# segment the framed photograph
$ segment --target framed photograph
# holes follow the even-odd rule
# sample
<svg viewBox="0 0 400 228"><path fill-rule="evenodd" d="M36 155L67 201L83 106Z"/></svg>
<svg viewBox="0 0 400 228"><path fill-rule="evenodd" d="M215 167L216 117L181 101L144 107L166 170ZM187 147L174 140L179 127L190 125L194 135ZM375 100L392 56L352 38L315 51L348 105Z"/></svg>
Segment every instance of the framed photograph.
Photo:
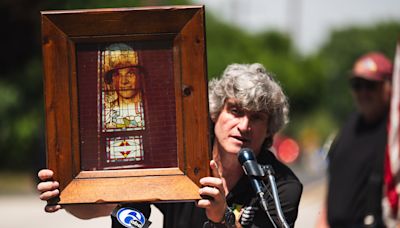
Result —
<svg viewBox="0 0 400 228"><path fill-rule="evenodd" d="M46 121L46 144L48 168L55 172L54 179L60 182L60 204L173 201L186 201L200 199L198 192L199 179L209 175L210 143L207 84L204 10L203 6L156 7L55 11L41 11L42 23L42 39L44 70L44 86Z"/></svg>

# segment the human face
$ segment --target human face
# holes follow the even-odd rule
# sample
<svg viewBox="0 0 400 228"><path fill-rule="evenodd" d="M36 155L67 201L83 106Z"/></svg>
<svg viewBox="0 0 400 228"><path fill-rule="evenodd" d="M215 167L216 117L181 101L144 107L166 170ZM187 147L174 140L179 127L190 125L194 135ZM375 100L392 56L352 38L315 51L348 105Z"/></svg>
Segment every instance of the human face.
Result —
<svg viewBox="0 0 400 228"><path fill-rule="evenodd" d="M356 106L358 110L364 117L367 121L372 122L378 120L386 111L389 105L391 92L390 85L390 81L374 81L366 80L358 77L354 77L350 79L352 91L352 95L355 101Z"/></svg>
<svg viewBox="0 0 400 228"><path fill-rule="evenodd" d="M137 85L137 78L136 73L134 68L123 68L115 70L115 71L113 75L113 83L116 90L121 97L126 99L133 98L137 93L136 89Z"/></svg>
<svg viewBox="0 0 400 228"><path fill-rule="evenodd" d="M267 128L268 114L261 112L254 112L246 110L241 106L238 100L234 99L226 99L223 109L215 121L215 128L214 128L216 140L220 149L221 149L225 152L230 153L237 154L241 148L247 147L253 150L256 155L260 152L263 143L267 137Z"/></svg>

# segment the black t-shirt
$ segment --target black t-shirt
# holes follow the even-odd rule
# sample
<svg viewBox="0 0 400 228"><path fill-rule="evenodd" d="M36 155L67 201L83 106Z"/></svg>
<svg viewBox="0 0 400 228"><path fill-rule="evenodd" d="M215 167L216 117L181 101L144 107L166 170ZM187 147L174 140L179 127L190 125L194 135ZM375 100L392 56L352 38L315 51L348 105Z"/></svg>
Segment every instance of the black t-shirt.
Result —
<svg viewBox="0 0 400 228"><path fill-rule="evenodd" d="M296 176L289 168L277 160L271 152L267 151L260 154L257 159L260 164L268 164L272 166L275 172L275 178L282 210L289 225L293 228L298 212L298 207L302 191L302 185ZM164 228L202 228L204 223L208 221L204 209L196 207L194 202L188 202L186 203L157 203L155 204L164 215ZM227 203L234 211L239 212L241 208L252 204L259 204L255 199L256 196L247 176L242 176L239 181L227 196ZM252 225L246 226L251 228L264 227L273 227L267 215L259 205L257 209ZM279 224L274 204L273 199L266 194L269 212L276 224ZM150 216L149 205L143 204L132 204L128 206L144 211L142 211L147 218ZM112 219L113 228L121 227L116 219ZM269 184L267 188L271 192Z"/></svg>
<svg viewBox="0 0 400 228"><path fill-rule="evenodd" d="M342 228L349 227L360 227L368 211L373 211L380 219L381 215L381 209L380 205L382 194L383 162L385 150L387 134L386 127L386 118L374 124L366 124L358 114L353 114L346 123L332 145L329 154L329 171L328 204L328 220L331 227L338 227Z"/></svg>

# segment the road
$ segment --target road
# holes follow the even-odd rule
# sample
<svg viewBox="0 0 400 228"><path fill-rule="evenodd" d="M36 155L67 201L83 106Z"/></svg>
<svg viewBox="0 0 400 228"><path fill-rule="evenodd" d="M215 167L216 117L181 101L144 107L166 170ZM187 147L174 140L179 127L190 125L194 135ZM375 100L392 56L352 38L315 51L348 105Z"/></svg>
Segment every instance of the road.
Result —
<svg viewBox="0 0 400 228"><path fill-rule="evenodd" d="M62 210L56 213L49 214L44 212L44 203L39 200L37 193L29 193L31 194L0 195L0 209L1 219L0 226L6 228L21 228L30 227L51 228L55 227L60 228L83 227L111 227L111 220L109 217L105 217L88 220L81 220L76 218ZM325 184L324 179L312 182L305 185L303 195L300 204L298 219L295 227L306 228L314 227L325 192ZM153 212L149 220L154 223L150 226L155 228L162 227L162 214L154 207L152 210Z"/></svg>

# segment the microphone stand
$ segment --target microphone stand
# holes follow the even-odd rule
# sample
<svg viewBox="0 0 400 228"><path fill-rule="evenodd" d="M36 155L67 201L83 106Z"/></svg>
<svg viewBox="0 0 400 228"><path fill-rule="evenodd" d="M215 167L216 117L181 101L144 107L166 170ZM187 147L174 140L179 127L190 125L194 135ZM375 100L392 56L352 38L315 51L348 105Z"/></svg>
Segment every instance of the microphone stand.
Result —
<svg viewBox="0 0 400 228"><path fill-rule="evenodd" d="M269 214L267 201L265 195L266 187L263 178L267 176L272 192L272 197L274 202L278 217L280 223L283 228L288 228L290 227L286 221L280 205L279 197L275 180L274 173L273 169L271 165L262 165L258 164L254 155L251 149L247 148L243 148L239 151L238 158L239 162L242 166L246 175L250 177L252 187L256 193L260 201L261 205L271 221L274 227L276 227L275 223Z"/></svg>
<svg viewBox="0 0 400 228"><path fill-rule="evenodd" d="M269 183L271 187L274 203L276 208L279 220L283 228L288 228L290 227L285 219L283 212L281 208L279 197L275 180L274 173L273 169L271 165L261 165L262 168L266 174L268 178ZM261 200L261 204L263 207L263 208L267 213L267 206L265 202L265 200Z"/></svg>

